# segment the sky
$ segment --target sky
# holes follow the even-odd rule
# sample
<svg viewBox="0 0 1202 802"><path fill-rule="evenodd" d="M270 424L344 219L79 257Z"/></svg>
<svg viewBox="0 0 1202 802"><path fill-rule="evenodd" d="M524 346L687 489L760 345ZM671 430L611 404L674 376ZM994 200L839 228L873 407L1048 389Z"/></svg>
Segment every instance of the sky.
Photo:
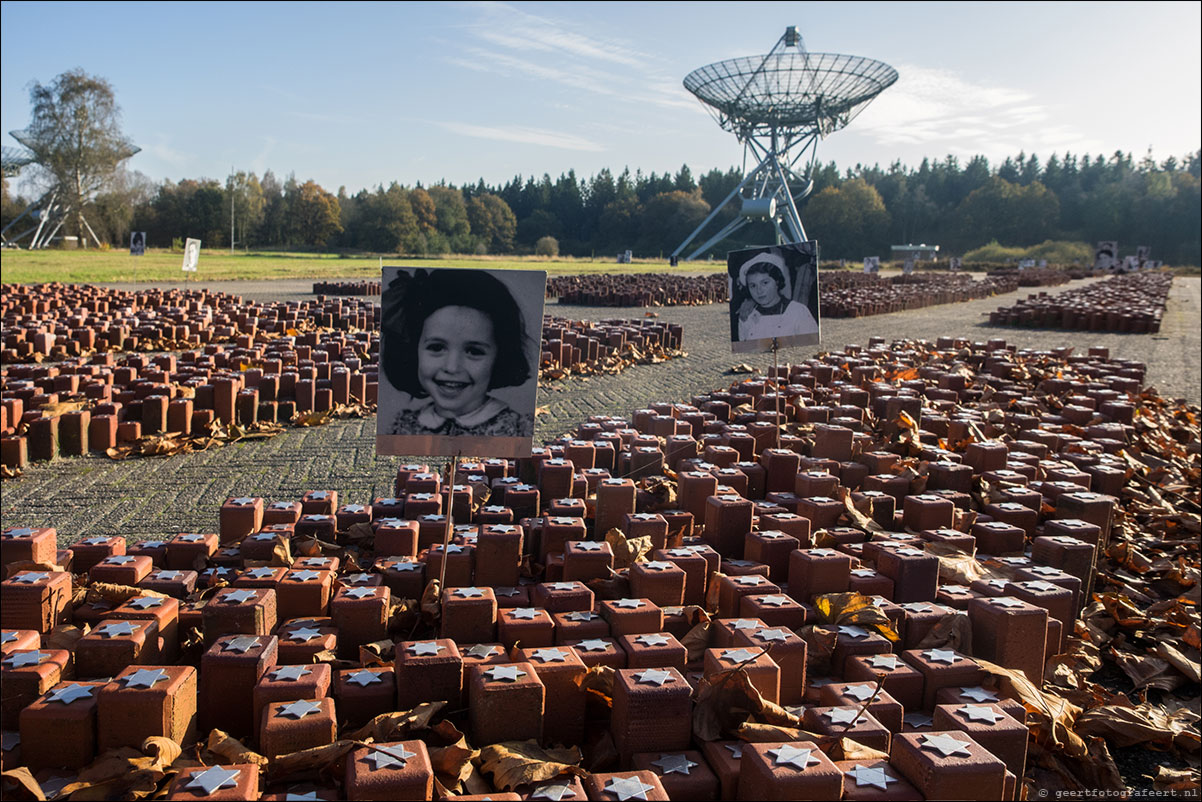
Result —
<svg viewBox="0 0 1202 802"><path fill-rule="evenodd" d="M984 155L995 164L1008 155L1124 152L1180 157L1202 147L1202 3L807 3L618 3L227 3L5 2L0 5L0 127L5 147L17 146L7 132L30 124L29 87L77 67L111 82L121 109L124 132L141 150L127 165L157 181L207 177L223 181L232 169L314 180L331 191L400 183L504 183L516 175L555 176L572 169L585 178L604 168L664 173L687 163L695 175L742 164L742 148L681 85L688 72L714 61L769 52L789 24L798 26L808 51L861 55L891 64L901 77L847 127L819 143L818 159L848 166Z"/></svg>

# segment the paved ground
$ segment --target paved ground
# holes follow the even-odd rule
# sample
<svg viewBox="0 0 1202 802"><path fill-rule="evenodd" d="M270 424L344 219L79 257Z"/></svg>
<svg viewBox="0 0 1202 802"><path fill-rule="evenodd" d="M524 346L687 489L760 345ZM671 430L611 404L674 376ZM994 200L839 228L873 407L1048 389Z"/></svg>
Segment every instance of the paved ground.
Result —
<svg viewBox="0 0 1202 802"><path fill-rule="evenodd" d="M216 531L218 506L230 495L261 495L273 500L295 498L308 489L337 489L345 499L361 502L390 494L397 458L374 456L375 418L338 422L312 429L292 429L270 440L250 442L178 457L115 462L101 456L33 465L20 480L4 482L0 514L3 525L55 525L64 544L92 534L121 534L130 539L162 538L181 531ZM988 326L987 312L1029 294L1030 290L973 302L859 319L837 319L823 322L823 350L838 349L851 342L866 343L870 336L933 338L943 335L967 336L979 341L998 336L1025 347L1105 345L1113 355L1149 363L1149 381L1164 394L1200 403L1200 279L1176 280L1160 335L1131 335L1019 330ZM538 419L536 440L554 438L591 414L624 414L655 401L688 400L691 395L728 384L732 378L724 372L740 361L765 367L770 362L730 354L725 305L657 309L660 319L682 323L688 357L653 366L636 366L616 376L561 381L539 391L538 403L549 411ZM224 282L207 285L255 299L284 300L307 297L310 284L298 281L277 282ZM601 309L549 304L548 312L576 319L643 316L644 309ZM782 359L807 357L818 348L782 351Z"/></svg>

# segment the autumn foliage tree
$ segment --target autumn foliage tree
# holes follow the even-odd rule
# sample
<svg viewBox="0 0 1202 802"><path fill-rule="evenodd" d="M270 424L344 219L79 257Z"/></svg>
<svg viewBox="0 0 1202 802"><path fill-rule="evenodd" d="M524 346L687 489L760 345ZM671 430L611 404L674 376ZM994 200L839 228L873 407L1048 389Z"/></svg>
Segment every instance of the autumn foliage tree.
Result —
<svg viewBox="0 0 1202 802"><path fill-rule="evenodd" d="M310 179L300 186L291 202L292 221L298 244L317 249L325 248L327 244L334 236L342 231L338 198Z"/></svg>

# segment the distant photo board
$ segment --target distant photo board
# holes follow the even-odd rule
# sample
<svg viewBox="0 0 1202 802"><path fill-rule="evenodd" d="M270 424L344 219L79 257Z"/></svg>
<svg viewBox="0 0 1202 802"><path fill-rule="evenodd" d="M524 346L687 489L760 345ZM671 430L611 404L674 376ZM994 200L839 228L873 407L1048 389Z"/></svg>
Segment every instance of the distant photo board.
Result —
<svg viewBox="0 0 1202 802"><path fill-rule="evenodd" d="M1112 270L1118 265L1117 258L1118 245L1117 241L1100 241L1095 252L1095 257L1094 268L1098 270Z"/></svg>
<svg viewBox="0 0 1202 802"><path fill-rule="evenodd" d="M136 256L144 255L145 251L146 236L146 232L135 232L131 232L130 239L130 251L131 255Z"/></svg>
<svg viewBox="0 0 1202 802"><path fill-rule="evenodd" d="M732 352L743 353L771 351L774 340L778 348L818 343L820 336L817 241L806 242L736 251L728 253L728 271Z"/></svg>
<svg viewBox="0 0 1202 802"><path fill-rule="evenodd" d="M880 269L880 260L879 256L872 256L870 257L865 257L863 261L863 273L877 273Z"/></svg>
<svg viewBox="0 0 1202 802"><path fill-rule="evenodd" d="M196 272L198 269L198 264L201 242L199 239L187 238L184 245L184 251L182 267L182 271L187 272Z"/></svg>
<svg viewBox="0 0 1202 802"><path fill-rule="evenodd" d="M505 457L528 457L532 446L546 278L545 271L383 267L379 366L377 452L383 455Z"/></svg>
<svg viewBox="0 0 1202 802"><path fill-rule="evenodd" d="M960 257L950 257L950 269L953 271L959 271L962 267L962 261Z"/></svg>

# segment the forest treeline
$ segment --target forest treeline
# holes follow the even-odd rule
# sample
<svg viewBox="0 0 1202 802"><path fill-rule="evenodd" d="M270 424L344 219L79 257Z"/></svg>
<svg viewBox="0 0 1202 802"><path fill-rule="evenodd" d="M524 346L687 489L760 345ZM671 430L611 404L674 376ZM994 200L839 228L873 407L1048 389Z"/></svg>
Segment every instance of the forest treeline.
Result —
<svg viewBox="0 0 1202 802"><path fill-rule="evenodd" d="M517 176L503 184L408 186L396 181L350 194L343 187L334 193L311 180L240 172L223 181L202 178L156 183L137 173L128 173L96 199L87 217L99 236L117 246L127 242L129 230L147 231L150 246L167 247L182 237L199 237L207 248L229 248L232 216L236 248L411 254L556 252L570 256L611 255L630 248L636 256L667 256L742 179L739 169L713 170L696 177L686 164L674 173L611 172L608 168L585 180L572 171L555 178ZM800 210L809 237L819 239L824 260L889 254L891 244L938 243L944 255L962 254L987 243L1026 247L1053 240L1091 243L1118 239L1123 253L1148 244L1154 258L1173 264L1202 264L1200 181L1202 151L1158 162L1119 151L1110 156L1053 155L1046 160L1023 153L992 166L982 155L963 163L953 156L912 167L899 163L841 169L833 162L814 166L813 189ZM754 223L712 249L719 257L732 248L773 241L770 226ZM5 224L24 207L24 199L10 197L6 181L2 209Z"/></svg>

